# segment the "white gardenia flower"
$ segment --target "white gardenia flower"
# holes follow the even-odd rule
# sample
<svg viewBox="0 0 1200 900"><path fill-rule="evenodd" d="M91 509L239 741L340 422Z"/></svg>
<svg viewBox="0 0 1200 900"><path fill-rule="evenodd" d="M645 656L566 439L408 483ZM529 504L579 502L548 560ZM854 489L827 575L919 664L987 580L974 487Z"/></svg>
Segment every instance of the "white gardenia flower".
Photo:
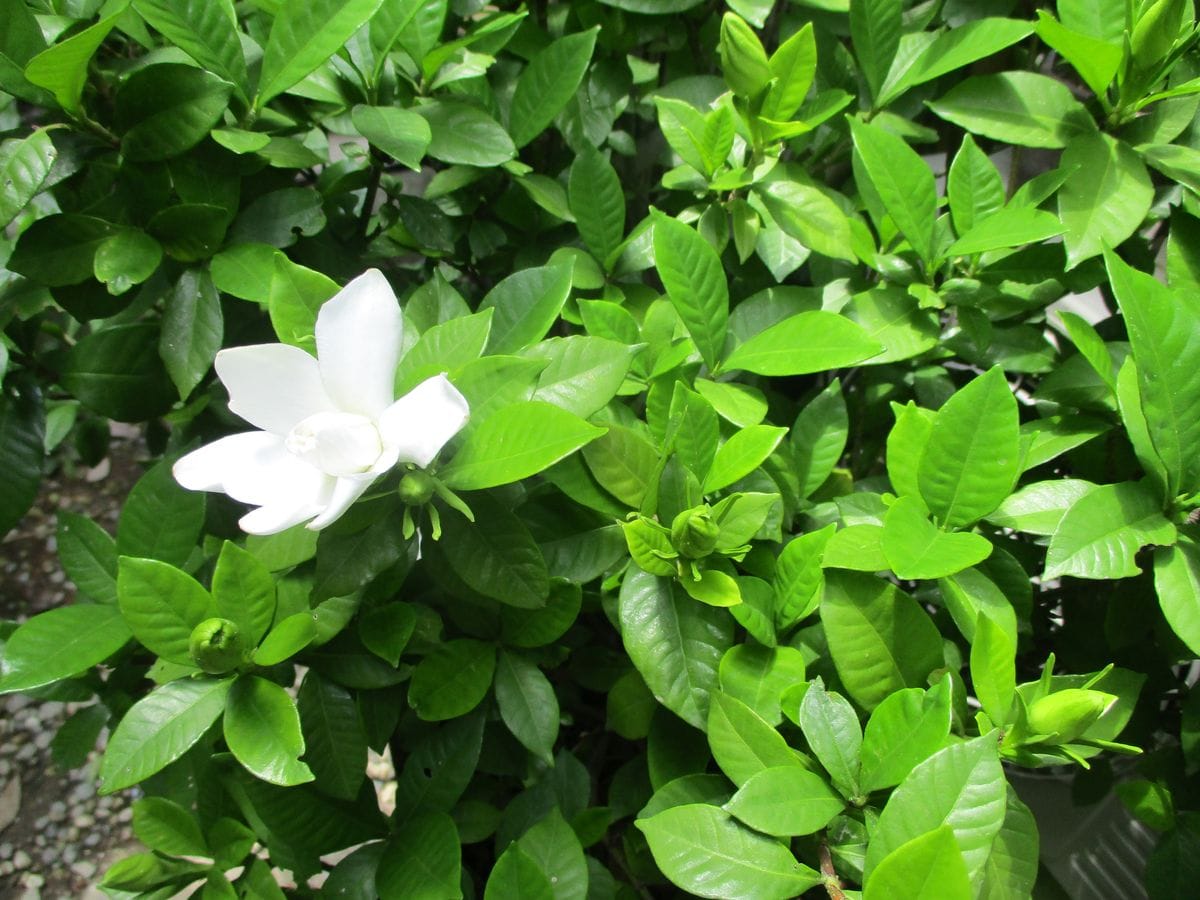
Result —
<svg viewBox="0 0 1200 900"><path fill-rule="evenodd" d="M353 280L320 308L315 328L317 359L295 345L267 344L224 349L216 355L215 370L230 394L230 409L261 430L228 436L182 457L172 468L177 481L187 489L224 492L236 500L259 507L240 518L241 529L252 534L274 534L304 521L315 531L335 521L364 493L376 477L402 462L425 468L467 421L469 410L465 399L443 374L429 378L398 400L394 395L394 377L402 347L403 317L396 298L384 275L373 268Z"/></svg>

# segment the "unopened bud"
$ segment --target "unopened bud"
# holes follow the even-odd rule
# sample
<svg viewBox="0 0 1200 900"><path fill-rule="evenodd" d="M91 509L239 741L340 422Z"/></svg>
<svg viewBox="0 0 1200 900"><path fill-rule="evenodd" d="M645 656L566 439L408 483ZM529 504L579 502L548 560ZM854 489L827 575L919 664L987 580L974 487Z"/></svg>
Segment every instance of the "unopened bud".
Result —
<svg viewBox="0 0 1200 900"><path fill-rule="evenodd" d="M1117 699L1115 695L1095 690L1071 688L1056 692L1036 701L1030 708L1028 714L1028 726L1033 733L1047 735L1041 742L1055 744L1070 743L1085 733Z"/></svg>
<svg viewBox="0 0 1200 900"><path fill-rule="evenodd" d="M205 672L211 674L223 674L235 668L244 661L244 646L237 624L227 619L214 617L199 623L192 631L189 640L189 653L197 665Z"/></svg>
<svg viewBox="0 0 1200 900"><path fill-rule="evenodd" d="M711 517L707 507L698 507L680 512L673 521L671 529L671 543L682 556L692 559L699 559L709 555L715 549L720 531L720 527Z"/></svg>
<svg viewBox="0 0 1200 900"><path fill-rule="evenodd" d="M407 506L422 506L429 502L435 491L435 485L432 476L420 470L414 470L405 474L398 487L398 492L401 499Z"/></svg>

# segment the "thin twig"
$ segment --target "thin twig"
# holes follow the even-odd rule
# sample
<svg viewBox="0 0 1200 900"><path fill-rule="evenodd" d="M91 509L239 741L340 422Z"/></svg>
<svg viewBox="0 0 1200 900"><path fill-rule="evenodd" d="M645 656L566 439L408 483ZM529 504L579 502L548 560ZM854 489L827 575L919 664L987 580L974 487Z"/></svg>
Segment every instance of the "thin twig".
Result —
<svg viewBox="0 0 1200 900"><path fill-rule="evenodd" d="M826 839L822 838L819 847L820 870L823 877L823 883L830 900L848 900L842 889L843 885L835 869Z"/></svg>

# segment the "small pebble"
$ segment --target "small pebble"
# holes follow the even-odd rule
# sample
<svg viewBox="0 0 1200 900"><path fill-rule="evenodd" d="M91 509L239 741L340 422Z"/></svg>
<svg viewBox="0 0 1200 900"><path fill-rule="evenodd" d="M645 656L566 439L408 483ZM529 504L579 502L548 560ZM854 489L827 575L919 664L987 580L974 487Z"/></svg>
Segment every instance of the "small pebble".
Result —
<svg viewBox="0 0 1200 900"><path fill-rule="evenodd" d="M90 879L95 876L97 869L96 864L89 860L81 860L70 865L72 872L78 876L85 879Z"/></svg>
<svg viewBox="0 0 1200 900"><path fill-rule="evenodd" d="M32 861L30 856L25 850L19 850L12 856L12 865L14 869L26 869L31 865Z"/></svg>

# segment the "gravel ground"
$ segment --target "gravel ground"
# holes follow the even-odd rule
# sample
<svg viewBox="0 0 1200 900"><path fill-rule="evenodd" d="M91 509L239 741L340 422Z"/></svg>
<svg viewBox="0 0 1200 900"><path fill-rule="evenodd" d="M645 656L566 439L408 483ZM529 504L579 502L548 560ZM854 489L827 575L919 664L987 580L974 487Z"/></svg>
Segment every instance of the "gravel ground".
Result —
<svg viewBox="0 0 1200 900"><path fill-rule="evenodd" d="M98 798L95 786L99 752L94 750L85 766L68 772L55 766L49 746L60 725L80 705L41 701L18 695L0 697L0 898L19 900L103 897L91 887L112 860L131 845L129 794ZM22 621L39 612L69 602L76 592L59 567L56 553L55 512L62 509L89 515L112 532L115 527L121 501L140 473L137 445L128 436L114 440L111 459L93 470L59 470L45 480L33 510L0 544L0 618Z"/></svg>

